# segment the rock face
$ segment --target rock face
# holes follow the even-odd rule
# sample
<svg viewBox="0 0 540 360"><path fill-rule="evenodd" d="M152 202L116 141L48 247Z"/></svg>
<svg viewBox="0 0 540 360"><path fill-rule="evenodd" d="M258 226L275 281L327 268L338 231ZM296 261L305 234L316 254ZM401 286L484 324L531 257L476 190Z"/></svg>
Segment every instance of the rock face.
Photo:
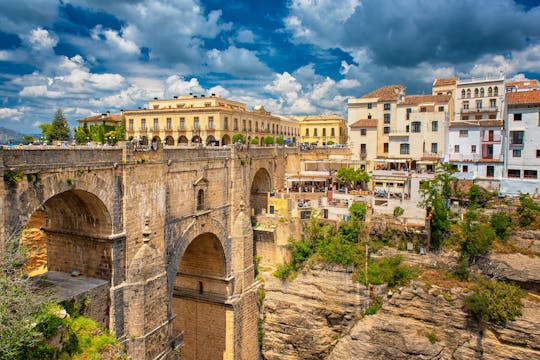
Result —
<svg viewBox="0 0 540 360"><path fill-rule="evenodd" d="M417 285L396 290L391 299L386 302L376 315L364 317L335 347L328 358L332 360L363 359L528 359L540 359L540 302L524 299L523 316L504 327L488 325L482 332L463 310L463 289L459 288L447 290L435 286L428 288Z"/></svg>
<svg viewBox="0 0 540 360"><path fill-rule="evenodd" d="M540 290L540 257L533 255L526 255L517 253L513 254L491 253L489 255L477 261L475 265L481 272L489 276L500 279L513 281L518 283L523 287L539 292Z"/></svg>
<svg viewBox="0 0 540 360"><path fill-rule="evenodd" d="M327 270L319 267L297 277L294 281L284 282L266 273L265 286L266 295L264 303L264 319L263 358L268 359L324 359L343 333L351 328L369 304L369 292L361 285L352 281L352 272L341 268Z"/></svg>

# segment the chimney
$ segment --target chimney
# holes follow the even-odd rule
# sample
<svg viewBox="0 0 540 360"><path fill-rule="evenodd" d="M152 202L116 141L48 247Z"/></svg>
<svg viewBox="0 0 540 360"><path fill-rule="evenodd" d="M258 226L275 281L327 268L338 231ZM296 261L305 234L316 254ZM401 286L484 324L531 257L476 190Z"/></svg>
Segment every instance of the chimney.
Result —
<svg viewBox="0 0 540 360"><path fill-rule="evenodd" d="M217 94L213 93L211 95L212 97L216 97L214 96Z"/></svg>
<svg viewBox="0 0 540 360"><path fill-rule="evenodd" d="M205 97L204 93L202 96L201 94L201 98L204 98Z"/></svg>
<svg viewBox="0 0 540 360"><path fill-rule="evenodd" d="M154 100L158 100L158 97L154 97Z"/></svg>
<svg viewBox="0 0 540 360"><path fill-rule="evenodd" d="M178 96L174 96L174 99L178 99Z"/></svg>

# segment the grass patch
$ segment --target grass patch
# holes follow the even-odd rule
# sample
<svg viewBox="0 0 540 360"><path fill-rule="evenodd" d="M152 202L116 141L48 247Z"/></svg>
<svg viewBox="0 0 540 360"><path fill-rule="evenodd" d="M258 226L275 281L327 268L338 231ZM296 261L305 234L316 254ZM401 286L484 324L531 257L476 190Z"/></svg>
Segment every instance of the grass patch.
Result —
<svg viewBox="0 0 540 360"><path fill-rule="evenodd" d="M374 303L367 308L364 313L365 316L368 316L376 314L381 307L383 302L382 303L382 298L381 296L377 296Z"/></svg>

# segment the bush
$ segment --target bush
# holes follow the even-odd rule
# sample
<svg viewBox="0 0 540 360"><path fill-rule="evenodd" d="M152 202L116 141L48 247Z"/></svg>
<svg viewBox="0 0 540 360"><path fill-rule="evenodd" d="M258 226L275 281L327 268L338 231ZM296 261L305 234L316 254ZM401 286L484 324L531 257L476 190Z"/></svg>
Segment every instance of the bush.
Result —
<svg viewBox="0 0 540 360"><path fill-rule="evenodd" d="M338 234L318 243L318 249L317 253L322 261L333 264L337 264L346 266L353 265L357 265L358 261L362 256L362 253L356 242L348 241L347 237L342 234Z"/></svg>
<svg viewBox="0 0 540 360"><path fill-rule="evenodd" d="M386 257L375 260L370 260L368 266L368 283L375 285L380 285L386 283L391 287L398 285L402 285L417 275L416 269L414 268L402 265L402 256L394 256L392 257ZM365 271L360 271L355 277L356 280L367 285L365 282Z"/></svg>
<svg viewBox="0 0 540 360"><path fill-rule="evenodd" d="M295 270L292 264L281 264L277 266L277 270L272 275L284 281L290 279L295 271Z"/></svg>
<svg viewBox="0 0 540 360"><path fill-rule="evenodd" d="M242 134L238 134L240 133L233 135L232 141L233 143L240 142L244 144L245 144L246 140L245 136Z"/></svg>
<svg viewBox="0 0 540 360"><path fill-rule="evenodd" d="M274 144L274 138L271 136L266 136L263 140L265 145L270 145Z"/></svg>
<svg viewBox="0 0 540 360"><path fill-rule="evenodd" d="M483 255L487 253L491 250L493 242L496 238L496 234L489 224L480 223L471 225L466 235L466 239L462 245L462 251L466 254L473 256L478 256Z"/></svg>
<svg viewBox="0 0 540 360"><path fill-rule="evenodd" d="M259 139L255 137L251 139L251 144L254 145L258 145L259 143Z"/></svg>
<svg viewBox="0 0 540 360"><path fill-rule="evenodd" d="M367 213L367 208L365 203L359 203L355 202L349 207L349 211L351 215L351 216L360 219L365 219L366 211Z"/></svg>
<svg viewBox="0 0 540 360"><path fill-rule="evenodd" d="M500 240L504 241L507 239L509 230L511 226L511 221L509 217L503 212L497 212L492 215L490 222L491 226Z"/></svg>
<svg viewBox="0 0 540 360"><path fill-rule="evenodd" d="M403 215L404 213L404 209L398 206L396 206L393 211L394 218L395 217L399 217Z"/></svg>
<svg viewBox="0 0 540 360"><path fill-rule="evenodd" d="M461 256L458 264L454 273L455 276L459 279L463 281L467 281L469 280L470 272L469 267L468 260L466 256Z"/></svg>
<svg viewBox="0 0 540 360"><path fill-rule="evenodd" d="M376 314L381 307L382 305L382 298L381 296L377 296L374 303L368 307L364 313L365 316L368 316Z"/></svg>
<svg viewBox="0 0 540 360"><path fill-rule="evenodd" d="M540 205L536 204L530 196L526 194L520 194L520 205L517 210L519 215L519 223L521 227L528 227L534 223L538 223L538 217L540 217Z"/></svg>
<svg viewBox="0 0 540 360"><path fill-rule="evenodd" d="M510 283L501 282L494 279L489 280L481 279L477 281L477 286L470 295L466 297L464 301L466 309L477 321L486 321L498 325L504 325L509 321L513 321L517 317L521 316L522 312L522 306L521 299L525 296L525 292L515 285Z"/></svg>

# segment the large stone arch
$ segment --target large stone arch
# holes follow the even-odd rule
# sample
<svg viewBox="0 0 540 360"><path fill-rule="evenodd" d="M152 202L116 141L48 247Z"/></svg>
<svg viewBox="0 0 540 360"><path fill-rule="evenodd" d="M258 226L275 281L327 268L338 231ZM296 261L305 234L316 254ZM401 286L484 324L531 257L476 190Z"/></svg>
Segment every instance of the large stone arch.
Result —
<svg viewBox="0 0 540 360"><path fill-rule="evenodd" d="M268 201L268 194L272 189L272 179L267 169L262 167L256 171L251 183L250 192L250 206L252 210L254 215L262 214L264 208L265 212L267 207Z"/></svg>
<svg viewBox="0 0 540 360"><path fill-rule="evenodd" d="M230 274L230 253L226 248L227 233L222 225L217 221L203 215L202 218L194 219L183 232L178 242L174 244L174 259L172 263L171 290L171 311L174 315L173 328L174 337L183 332L184 344L182 348L182 359L215 359L224 358L226 352L227 324L227 314L233 310L227 301L234 291L232 280ZM208 343L208 339L212 339L212 347Z"/></svg>
<svg viewBox="0 0 540 360"><path fill-rule="evenodd" d="M223 145L227 145L231 144L231 137L227 134L226 134L222 137L221 144Z"/></svg>

